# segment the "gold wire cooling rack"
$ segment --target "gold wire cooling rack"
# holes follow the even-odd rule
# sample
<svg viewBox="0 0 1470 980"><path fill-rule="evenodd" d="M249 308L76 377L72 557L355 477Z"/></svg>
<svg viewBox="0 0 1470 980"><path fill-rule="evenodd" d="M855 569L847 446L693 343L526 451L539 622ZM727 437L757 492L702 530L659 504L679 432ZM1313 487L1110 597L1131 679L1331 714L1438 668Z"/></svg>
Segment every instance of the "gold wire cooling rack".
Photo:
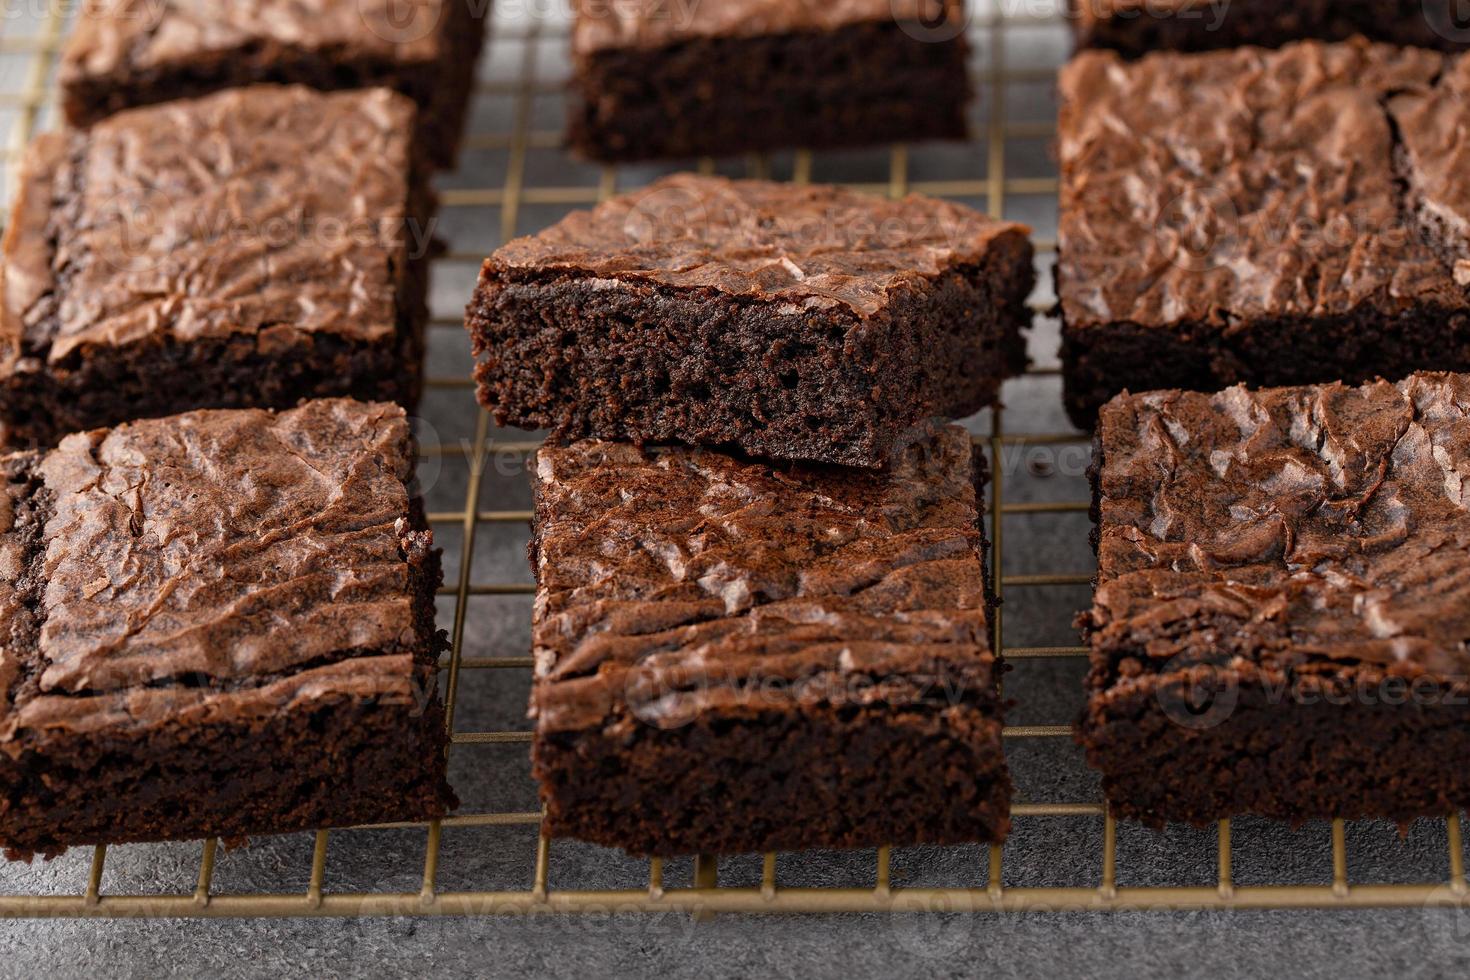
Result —
<svg viewBox="0 0 1470 980"><path fill-rule="evenodd" d="M1347 829L1341 820L1331 823L1330 883L1233 884L1231 821L1218 823L1211 879L1195 885L1119 885L1118 829L1103 801L1016 803L1011 810L1018 823L1038 818L1101 823L1101 870L1093 885L1020 887L1005 885L1005 846L980 850L985 883L977 887L907 887L894 884L891 849L880 847L864 887L785 886L777 874L777 854L763 855L759 883L722 888L718 855L695 858L689 886L665 886L665 862L646 861L646 885L613 889L580 889L551 882L552 840L537 835L530 887L504 890L451 890L439 888L442 832L459 828L538 828L540 812L461 812L438 822L371 828L421 831L424 845L418 890L339 891L326 887L329 836L345 831L317 831L305 889L289 893L229 892L214 888L218 841L202 842L195 888L172 893L128 894L103 890L108 848L96 847L80 890L58 894L0 894L0 917L183 917L526 914L537 913L682 912L699 916L725 912L995 912L1239 908L1336 908L1373 906L1470 907L1459 814L1444 823L1449 877L1415 883L1364 883L1349 878ZM562 80L542 78L537 57L545 42L565 41L565 24L534 19L494 26L498 57L520 60L511 77L479 83L479 97L510 99L512 125L470 135L467 148L506 154L500 180L448 188L440 194L443 210L488 209L499 215L500 241L515 235L525 208L585 206L623 189L617 168L603 168L593 179L549 187L528 181L528 154L558 148L560 132L535 126L533 104L538 94L560 91ZM537 442L493 439L489 418L473 405L468 377L430 377L431 393L456 392L476 420L472 439L423 447L424 459L457 459L469 467L463 508L429 514L434 526L462 534L459 565L442 597L453 602L451 654L442 667L453 753L531 741L527 730L455 731L455 713L465 671L530 671L529 656L474 657L463 653L470 597L526 595L531 585L476 580L476 536L485 526L525 524L530 511L483 509L481 499L490 454L526 457ZM1017 198L1055 199L1056 178L1007 175L1008 141L1052 138L1052 123L1007 120L1006 91L1017 84L1049 84L1056 68L1007 65L1007 39L1011 30L1054 22L1058 13L1004 13L998 10L977 17L970 27L986 57L979 77L988 107L974 147L984 164L984 178L952 180L913 179L909 148L897 145L888 151L887 180L852 183L861 190L898 196L910 191L980 201L997 217ZM0 111L10 119L6 160L13 163L52 105L51 78L69 20L68 2L37 0L30 32L0 37L0 57L26 59L22 82L0 91ZM1005 466L994 465L989 508L994 567L1005 572L1005 519L1043 520L1088 511L1088 501L1007 503ZM989 413L989 433L976 439L998 461L1010 449L1044 446L1085 446L1091 437L1077 432L1010 434L1000 409ZM994 615L994 647L1019 671L1039 661L1086 657L1082 646L1006 646L1001 612ZM1091 574L997 574L998 592L1089 584ZM1009 742L1069 739L1068 725L1012 725L1003 733ZM813 154L798 150L791 156L790 180L812 180ZM742 162L749 176L770 176L771 159L757 155ZM483 253L451 252L443 262L474 263ZM434 328L459 331L458 319L440 317ZM1054 251L1054 242L1038 241L1041 254ZM716 163L702 159L698 169L712 172Z"/></svg>

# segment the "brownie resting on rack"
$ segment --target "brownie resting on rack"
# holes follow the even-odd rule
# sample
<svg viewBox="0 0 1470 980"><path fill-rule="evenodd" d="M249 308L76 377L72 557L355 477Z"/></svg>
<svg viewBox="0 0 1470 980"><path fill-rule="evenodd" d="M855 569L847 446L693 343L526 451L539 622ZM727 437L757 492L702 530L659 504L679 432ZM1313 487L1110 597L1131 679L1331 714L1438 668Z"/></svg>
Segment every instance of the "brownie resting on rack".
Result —
<svg viewBox="0 0 1470 980"><path fill-rule="evenodd" d="M1199 394L1168 391L1118 397L1102 411L1095 469L1099 569L1094 606L1083 622L1091 650L1090 695L1078 734L1115 813L1154 825L1176 820L1201 825L1244 812L1289 820L1441 817L1470 805L1470 602L1470 375L1425 374L1403 381Z"/></svg>
<svg viewBox="0 0 1470 980"><path fill-rule="evenodd" d="M435 677L443 642L433 623L440 562L418 502L409 495L415 451L401 407L324 399L277 415L263 410L203 411L69 436L55 450L0 456L0 618L8 636L0 651L0 845L11 859L54 854L74 845L256 834L442 816L455 800L444 778L446 737Z"/></svg>
<svg viewBox="0 0 1470 980"><path fill-rule="evenodd" d="M1070 0L1070 15L1079 46L1114 49L1134 58L1159 50L1199 51L1253 45L1278 47L1297 40L1312 39L1342 41L1357 35L1400 45L1453 50L1470 47L1470 27L1456 11L1456 0L1193 0Z"/></svg>
<svg viewBox="0 0 1470 980"><path fill-rule="evenodd" d="M540 785L547 831L649 856L1002 840L1008 831L1010 784L1002 748L996 660L990 652L977 491L985 470L965 431L947 427L909 445L890 472L770 466L699 450L642 451L628 444L590 441L541 449L534 460L535 526L531 555L538 582L533 638L535 651L533 771Z"/></svg>
<svg viewBox="0 0 1470 980"><path fill-rule="evenodd" d="M964 417L994 402L1003 379L1023 369L1033 267L1026 227L989 218L961 205L914 195L897 202L828 187L677 175L565 219L543 233L508 243L486 261L466 317L478 363L479 398L501 424L553 429L558 436L729 446L756 456L880 467L909 434L934 419Z"/></svg>
<svg viewBox="0 0 1470 980"><path fill-rule="evenodd" d="M574 76L569 126L571 148L590 159L611 162L666 157L714 156L794 146L814 149L936 139L963 139L967 133L965 108L970 98L963 4L958 0L830 0L800 3L789 0L734 0L671 4L661 0L608 3L604 0L577 0L573 43Z"/></svg>
<svg viewBox="0 0 1470 980"><path fill-rule="evenodd" d="M1117 392L1173 388L1213 391L1233 384L1286 385L1403 377L1417 370L1470 369L1470 192L1461 177L1470 148L1470 59L1424 50L1358 42L1339 44L1299 43L1274 52L1256 48L1196 55L1162 54L1125 64L1113 53L1085 52L1063 70L1060 151L1062 174L1058 283L1063 323L1063 366L1068 410L1079 425L1090 426L1100 405Z"/></svg>
<svg viewBox="0 0 1470 980"><path fill-rule="evenodd" d="M412 149L413 104L386 89L325 93L301 87L257 86L120 113L90 128L42 135L23 162L0 267L0 421L4 441L18 448L50 445L69 432L205 407L290 407L302 398L345 395L414 404L420 387L432 202Z"/></svg>
<svg viewBox="0 0 1470 980"><path fill-rule="evenodd" d="M67 120L77 126L89 125L119 110L265 82L304 85L327 90L386 86L410 97L419 107L417 136L429 160L442 167L454 164L473 87L475 67L490 17L490 0L351 0L254 0L172 0L166 3L139 3L135 0L92 0L83 7L62 54L58 74Z"/></svg>

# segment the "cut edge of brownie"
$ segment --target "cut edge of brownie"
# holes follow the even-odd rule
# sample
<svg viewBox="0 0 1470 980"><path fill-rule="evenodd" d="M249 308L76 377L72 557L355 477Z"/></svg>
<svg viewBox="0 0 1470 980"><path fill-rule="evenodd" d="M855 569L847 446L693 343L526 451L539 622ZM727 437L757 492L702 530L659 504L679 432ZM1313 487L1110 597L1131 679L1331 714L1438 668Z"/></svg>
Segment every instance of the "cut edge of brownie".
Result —
<svg viewBox="0 0 1470 980"><path fill-rule="evenodd" d="M435 167L454 167L472 94L475 69L492 14L487 3L482 16L477 16L469 0L445 0L449 11L440 30L447 67L440 61L404 62L344 45L305 47L263 39L231 51L203 52L195 60L142 69L129 63L108 74L92 74L64 59L60 76L63 113L71 125L84 128L122 110L262 83L299 84L325 91L386 87L411 97L419 108L416 143L427 161Z"/></svg>
<svg viewBox="0 0 1470 980"><path fill-rule="evenodd" d="M1156 829L1174 821L1203 828L1223 818L1248 814L1299 823L1312 819L1385 818L1405 825L1419 818L1440 818L1470 806L1470 785L1445 762L1470 753L1470 684L1404 679L1364 665L1331 674L1293 674L1238 664L1226 669L1207 664L1110 683L1111 670L1096 659L1088 679L1089 700L1078 723L1076 737L1091 766L1099 771L1112 813Z"/></svg>
<svg viewBox="0 0 1470 980"><path fill-rule="evenodd" d="M1348 315L1259 317L1249 320L1250 330L1241 330L1240 321L1224 316L1217 322L1193 321L1165 326L1143 326L1126 320L1071 328L1064 313L1062 352L1065 408L1072 423L1090 432L1103 406L1119 392L1176 389L1211 392L1242 382L1255 387L1282 387L1336 380L1351 383L1403 377L1420 370L1470 368L1470 306L1458 310L1425 304L1392 317L1366 307Z"/></svg>
<svg viewBox="0 0 1470 980"><path fill-rule="evenodd" d="M971 473L976 492L977 553L986 590L986 627L973 668L953 673L953 665L918 685L908 676L897 683L900 705L881 698L865 704L826 701L816 713L794 702L782 710L751 710L740 717L700 715L687 724L669 727L621 702L600 727L547 733L537 727L532 743L532 767L544 808L546 833L622 849L637 857L665 857L918 844L1002 843L1011 829L1010 803L1014 792L1002 738L1005 703L998 685L1006 664L990 645L990 613L1000 603L993 592L984 504L988 473L986 456L971 443ZM872 770L857 773L844 763L861 758L883 759L889 780L879 785ZM816 690L852 691L851 678L837 677L824 689L825 674L807 678ZM841 787L830 800L813 805L812 784ZM789 776L775 783L783 792L769 795L770 782L752 774L764 768ZM527 548L532 568L539 569L537 533ZM539 511L541 482L532 475ZM948 805L941 814L931 806L938 799Z"/></svg>
<svg viewBox="0 0 1470 980"><path fill-rule="evenodd" d="M1228 9L1221 9L1218 0L1197 0L1191 5L1179 2L1182 14L1148 9L1146 3L1131 13L1083 15L1082 9L1098 0L1068 0L1077 47L1111 49L1133 60L1161 50L1196 52L1244 46L1280 47L1296 40L1342 41L1360 33L1385 42L1447 50L1461 50L1470 45L1470 34L1453 22L1446 2L1444 24L1434 25L1426 0L1380 0L1373 4L1331 4L1331 19L1324 20L1295 5L1284 5L1278 0L1229 0Z"/></svg>
<svg viewBox="0 0 1470 980"><path fill-rule="evenodd" d="M12 730L0 715L0 847L8 860L51 859L76 846L217 837L234 843L255 835L394 821L439 819L459 804L446 776L448 735L437 680L439 659L449 642L436 625L435 595L443 577L440 558L420 500L414 497L398 528L400 553L407 564L415 627L413 647L367 652L343 649L283 672L227 682L189 673L168 686L182 695L179 705L129 705L124 711L136 727L123 731ZM46 616L42 600L46 585L38 567L45 553L44 528L54 508L38 471L43 452L14 453L0 459L0 477L26 486L12 526L24 528L23 614L7 624L7 648L20 661L4 692L3 712L42 692L39 640ZM359 668L404 656L413 658L407 699L368 693L303 694L311 711L282 711L292 694L314 682L351 686ZM231 698L244 710L234 719L207 702L211 695ZM127 699L129 691L98 695L83 690L70 697ZM156 683L131 691L145 697L164 696Z"/></svg>
<svg viewBox="0 0 1470 980"><path fill-rule="evenodd" d="M575 153L594 161L619 162L676 157L715 156L788 146L831 148L903 141L964 139L969 132L965 109L973 93L967 69L969 47L963 31L942 44L908 35L904 23L885 21L858 23L830 31L807 30L750 37L693 38L655 47L605 48L578 55L568 120L569 142Z"/></svg>
<svg viewBox="0 0 1470 980"><path fill-rule="evenodd" d="M873 468L883 467L904 437L938 418L963 418L997 401L1002 381L1026 369L1027 300L1036 279L1030 242L1020 230L997 237L981 264L956 266L936 277L925 290L893 291L883 312L866 320L850 310L804 311L798 331L778 300L730 295L705 287L674 287L626 280L612 290L590 274L574 271L509 268L487 259L465 318L478 362L474 373L480 402L501 425L551 429L560 440L582 437L706 445L759 456ZM761 361L751 360L748 350L769 351ZM857 336L855 354L844 348Z"/></svg>
<svg viewBox="0 0 1470 980"><path fill-rule="evenodd" d="M306 399L339 396L394 402L412 412L422 394L432 236L437 206L426 163L414 152L409 174L400 249L390 260L389 274L395 289L395 336L389 343L368 343L325 332L301 332L289 349L262 350L254 333L241 332L184 340L156 333L121 346L85 342L54 363L46 350L22 352L21 364L0 379L0 446L16 449L52 447L66 434L204 408L289 408ZM29 173L16 196L16 216L45 206L48 262L55 266L59 223L68 217L52 200L51 166ZM79 152L67 142L85 137L47 134L35 151L48 156ZM27 231L17 216L6 230L6 245ZM57 316L57 297L51 296L49 316ZM80 199L80 188L72 187L72 200ZM7 273L0 260L0 286ZM64 288L64 273L56 281Z"/></svg>

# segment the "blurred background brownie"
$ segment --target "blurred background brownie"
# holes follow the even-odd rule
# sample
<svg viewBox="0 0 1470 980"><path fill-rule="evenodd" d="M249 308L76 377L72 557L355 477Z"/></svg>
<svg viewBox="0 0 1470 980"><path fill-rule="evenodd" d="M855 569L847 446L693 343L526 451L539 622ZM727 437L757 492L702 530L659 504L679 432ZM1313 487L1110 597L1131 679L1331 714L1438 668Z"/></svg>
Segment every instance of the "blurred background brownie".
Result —
<svg viewBox="0 0 1470 980"><path fill-rule="evenodd" d="M478 355L479 398L501 424L553 429L557 435L727 446L774 458L877 467L929 420L966 417L993 402L1003 380L1025 368L1023 329L1032 318L1025 302L1035 280L1028 230L949 202L915 196L896 201L825 187L679 175L569 217L538 235L509 242L486 261L466 319Z"/></svg>
<svg viewBox="0 0 1470 980"><path fill-rule="evenodd" d="M590 159L606 161L727 154L791 146L822 148L932 139L963 139L967 132L965 112L971 93L967 72L966 14L960 0L831 0L819 3L761 0L682 3L642 0L629 3L577 0L573 40L574 77L569 137L572 148Z"/></svg>
<svg viewBox="0 0 1470 980"><path fill-rule="evenodd" d="M538 582L533 641L535 656L533 771L541 787L546 831L649 856L1003 840L1008 830L1011 787L1002 748L997 662L990 652L979 494L986 470L964 429L944 427L908 447L890 472L766 466L695 449L647 454L627 444L588 441L541 449L534 460L535 524L531 555Z"/></svg>
<svg viewBox="0 0 1470 980"><path fill-rule="evenodd" d="M1162 49L1198 51L1250 45L1278 47L1293 41L1309 39L1341 41L1357 35L1396 44L1454 50L1470 47L1470 20L1460 8L1462 0L1069 0L1071 21L1080 47L1111 48L1133 58Z"/></svg>
<svg viewBox="0 0 1470 980"><path fill-rule="evenodd" d="M135 0L92 0L84 5L62 55L59 72L64 111L72 125L87 125L121 109L263 82L301 84L322 89L388 87L409 96L419 106L419 141L435 165L452 166L456 155L490 11L489 0L287 0L172 0L166 3L140 3Z"/></svg>
<svg viewBox="0 0 1470 980"><path fill-rule="evenodd" d="M1116 813L1154 825L1176 820L1199 825L1244 812L1289 820L1440 817L1470 805L1470 770L1445 761L1470 758L1470 376L1429 374L1405 381L1201 394L1172 391L1118 397L1102 413L1095 474L1099 572L1093 609L1083 620L1091 650L1090 697L1078 735Z"/></svg>
<svg viewBox="0 0 1470 980"><path fill-rule="evenodd" d="M1085 52L1063 70L1059 139L1062 176L1058 274L1067 408L1078 425L1089 427L1099 406L1118 391L1181 388L1211 391L1236 383L1279 385L1402 377L1417 370L1470 368L1470 192L1463 177L1470 148L1470 60L1426 50L1358 42L1302 42L1274 52L1256 48L1194 55L1162 54L1124 63L1113 53Z"/></svg>
<svg viewBox="0 0 1470 980"><path fill-rule="evenodd" d="M3 299L0 303L0 423L11 446L50 445L64 433L203 407L288 407L304 397L344 395L414 404L420 388L431 199L412 153L414 107L410 100L384 89L326 93L301 87L258 86L123 112L89 128L42 135L32 146L19 173L19 189L3 245Z"/></svg>
<svg viewBox="0 0 1470 980"><path fill-rule="evenodd" d="M72 845L255 834L442 816L455 800L445 780L446 728L434 678L442 641L433 623L440 564L420 506L410 495L415 453L404 411L398 406L326 399L277 415L258 410L198 412L69 436L56 450L0 456L0 606L8 636L0 660L0 845L11 859L54 854Z"/></svg>

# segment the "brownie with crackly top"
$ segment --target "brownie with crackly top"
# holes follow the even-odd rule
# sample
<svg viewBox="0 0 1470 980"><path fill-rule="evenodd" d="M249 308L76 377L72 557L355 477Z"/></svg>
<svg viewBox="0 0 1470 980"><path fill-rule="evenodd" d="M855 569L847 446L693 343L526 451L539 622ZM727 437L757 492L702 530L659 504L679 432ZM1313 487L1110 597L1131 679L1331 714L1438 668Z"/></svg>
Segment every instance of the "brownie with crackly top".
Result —
<svg viewBox="0 0 1470 980"><path fill-rule="evenodd" d="M68 436L57 449L0 456L0 735L0 845L11 859L57 854L69 846L217 836L227 839L328 826L438 818L456 803L445 778L446 727L434 677L443 641L433 622L440 563L420 506L409 491L415 456L407 420L400 406L323 399L277 414L262 410L202 411Z"/></svg>
<svg viewBox="0 0 1470 980"><path fill-rule="evenodd" d="M1035 279L1028 229L951 202L914 195L894 201L834 188L680 174L571 216L535 236L513 240L486 260L465 321L478 357L479 398L501 424L551 429L561 438L589 437L729 447L755 456L882 468L908 436L935 419L963 418L994 402L1005 378L1024 369L1028 295Z"/></svg>
<svg viewBox="0 0 1470 980"><path fill-rule="evenodd" d="M25 158L0 260L0 422L4 442L18 449L53 445L65 433L201 408L289 407L304 398L344 396L414 405L421 385L432 198L412 150L413 103L385 89L324 93L302 87L259 86L123 112L85 130L67 130L40 136Z"/></svg>
<svg viewBox="0 0 1470 980"><path fill-rule="evenodd" d="M326 90L384 87L403 93L418 105L416 139L434 165L449 167L455 162L473 87L475 68L490 17L491 0L352 0L253 0L171 0L167 3L141 3L136 0L90 0L83 6L62 54L58 74L66 117L75 126L88 126L120 110L260 83L299 84Z"/></svg>
<svg viewBox="0 0 1470 980"><path fill-rule="evenodd" d="M1153 825L1175 820L1199 825L1246 812L1285 820L1440 817L1470 805L1470 777L1461 763L1470 748L1470 376L1425 373L1400 382L1252 390L1237 386L1213 395L1172 391L1120 396L1102 411L1095 468L1099 571L1093 609L1081 619L1090 648L1089 700L1077 732L1115 813Z"/></svg>
<svg viewBox="0 0 1470 980"><path fill-rule="evenodd" d="M986 470L966 431L946 427L909 445L889 472L754 463L703 450L644 451L625 443L591 441L541 449L534 460L535 528L531 553L538 583L534 628L533 759L548 831L648 856L1003 840L1008 830L1011 786L1002 749L998 670L987 635L987 593L977 491Z"/></svg>
<svg viewBox="0 0 1470 980"><path fill-rule="evenodd" d="M1422 370L1470 370L1470 192L1463 178L1470 142L1463 120L1470 103L1470 59L1429 50L1370 44L1360 40L1339 44L1304 42L1273 51L1256 48L1201 54L1159 54L1126 63L1110 52L1085 52L1063 70L1060 151L1062 177L1057 286L1064 329L1062 359L1068 411L1079 425L1090 428L1101 405L1118 392L1178 388L1213 392L1236 383L1271 386L1397 378Z"/></svg>

